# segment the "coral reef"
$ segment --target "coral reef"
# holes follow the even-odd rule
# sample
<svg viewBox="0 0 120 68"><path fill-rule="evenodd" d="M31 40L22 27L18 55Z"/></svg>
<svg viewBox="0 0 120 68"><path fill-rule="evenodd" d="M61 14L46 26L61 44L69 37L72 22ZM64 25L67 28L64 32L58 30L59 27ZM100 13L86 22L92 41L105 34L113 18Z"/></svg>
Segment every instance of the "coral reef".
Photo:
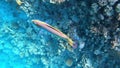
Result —
<svg viewBox="0 0 120 68"><path fill-rule="evenodd" d="M23 2L20 4L15 2L17 1L15 0L1 0L0 3L0 56L0 62L1 68L120 68L120 15L120 1L118 0L16 0L18 1ZM31 21L33 19L38 19L47 23L59 29L68 36L73 39L73 40L77 46L77 48L75 49L71 48L67 42L59 37L49 32L42 28L37 26Z"/></svg>

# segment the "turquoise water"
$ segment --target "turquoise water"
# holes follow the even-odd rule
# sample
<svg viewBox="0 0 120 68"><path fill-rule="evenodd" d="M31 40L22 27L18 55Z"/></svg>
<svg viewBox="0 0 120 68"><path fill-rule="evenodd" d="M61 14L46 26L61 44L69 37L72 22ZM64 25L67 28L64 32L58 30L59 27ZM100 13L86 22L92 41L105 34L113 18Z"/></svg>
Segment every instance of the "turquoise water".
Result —
<svg viewBox="0 0 120 68"><path fill-rule="evenodd" d="M0 25L1 23L0 30L0 68L35 68L43 66L42 67L44 68L42 63L39 60L40 60L40 56L38 55L36 55L28 53L28 49L29 50L27 47L30 45L34 47L33 45L36 45L32 43L32 38L26 37L28 36L26 32L26 29L30 29L26 27L29 25L25 25L25 24L27 20L27 16L25 12L23 10L19 9L19 7L16 3L15 1L8 2L3 0L1 1L0 2ZM38 59L38 61L33 61L36 60L37 60ZM30 33L32 33L31 31ZM25 46L26 48L24 48ZM26 55L25 53L26 51Z"/></svg>
<svg viewBox="0 0 120 68"><path fill-rule="evenodd" d="M33 20L30 18L33 16L26 16L30 13L24 12L30 9L22 10L20 7L16 2L16 1L8 0L4 1L4 0L1 1L0 2L0 68L50 68L60 68L58 67L59 65L57 64L61 64L64 68L65 67L67 66L63 64L64 61L61 60L64 55L60 55L60 53L58 58L57 54L58 50L58 47L60 52L61 51L59 47L59 42L58 40L60 39L59 37L52 35L47 31L43 29L38 27L31 22L29 21ZM61 39L61 41L65 41Z"/></svg>
<svg viewBox="0 0 120 68"><path fill-rule="evenodd" d="M114 0L62 0L1 0L0 3L0 68L120 68L120 36L119 9L120 1ZM70 37L77 46L76 48L72 48L69 44L67 40L56 35L39 26L34 24L31 20L36 19L44 22L60 30L65 34ZM20 1L24 3L19 5L16 1ZM116 8L117 5L117 10Z"/></svg>

